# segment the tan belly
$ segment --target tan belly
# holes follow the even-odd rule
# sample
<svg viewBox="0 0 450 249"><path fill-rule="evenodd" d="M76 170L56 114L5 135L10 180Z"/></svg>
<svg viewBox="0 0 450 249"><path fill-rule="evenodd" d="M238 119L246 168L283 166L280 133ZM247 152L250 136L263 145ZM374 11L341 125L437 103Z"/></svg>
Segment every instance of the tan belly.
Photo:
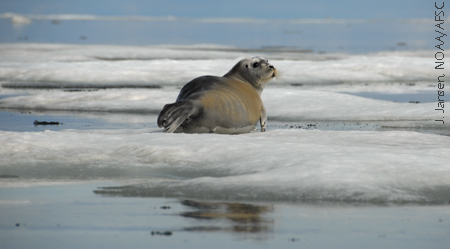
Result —
<svg viewBox="0 0 450 249"><path fill-rule="evenodd" d="M209 119L211 125L218 126L225 128L240 128L252 125L254 126L259 120L261 116L261 100L258 94L249 94L245 92L236 91L236 89L223 88L223 89L213 90L202 96L199 100L203 108L203 115L204 119Z"/></svg>

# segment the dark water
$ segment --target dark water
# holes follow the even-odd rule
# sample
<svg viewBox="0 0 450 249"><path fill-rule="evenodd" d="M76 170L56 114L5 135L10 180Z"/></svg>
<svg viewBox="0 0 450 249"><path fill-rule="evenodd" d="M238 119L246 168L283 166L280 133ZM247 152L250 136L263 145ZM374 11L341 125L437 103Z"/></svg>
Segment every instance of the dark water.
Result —
<svg viewBox="0 0 450 249"><path fill-rule="evenodd" d="M434 48L434 27L429 23L404 20L365 20L343 21L322 19L320 23L309 23L304 20L260 20L256 22L247 21L229 22L224 21L212 22L192 19L182 20L139 21L135 20L56 20L34 19L30 25L15 26L10 23L10 19L0 19L0 43L20 42L25 43L56 43L89 44L145 45L166 44L212 44L227 45L245 48L291 48L309 50L313 52L333 52L362 53L382 51L429 49Z"/></svg>

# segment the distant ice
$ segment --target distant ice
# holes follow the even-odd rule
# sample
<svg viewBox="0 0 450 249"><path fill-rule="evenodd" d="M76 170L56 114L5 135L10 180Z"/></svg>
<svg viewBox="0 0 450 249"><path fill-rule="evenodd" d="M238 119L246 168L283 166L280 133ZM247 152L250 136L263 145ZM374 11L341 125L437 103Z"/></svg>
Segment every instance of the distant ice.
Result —
<svg viewBox="0 0 450 249"><path fill-rule="evenodd" d="M0 44L0 78L4 87L30 87L35 88L58 87L109 87L120 86L131 87L154 86L181 86L196 77L204 75L225 75L242 57L261 55L270 60L281 72L282 78L278 81L278 85L302 84L311 85L320 85L350 83L411 82L428 81L436 76L434 67L429 66L429 58L425 57L423 51L415 52L398 52L357 55L292 53L286 56L284 52L244 51L232 47L192 46L158 46L138 47L116 46L96 46L37 44Z"/></svg>
<svg viewBox="0 0 450 249"><path fill-rule="evenodd" d="M235 18L231 17L227 18L191 18L171 16L108 16L92 15L70 14L40 14L42 15L34 14L20 14L22 16L29 19L42 20L69 20L112 21L144 21L148 22L161 21L178 21L198 23L265 23L308 24L352 24L373 23L380 20L368 19L339 19L331 18L297 19L272 19L250 18ZM423 23L433 23L433 21L429 19L419 18L403 20L404 22ZM20 15L19 14L9 13L1 13L0 18L13 18Z"/></svg>
<svg viewBox="0 0 450 249"><path fill-rule="evenodd" d="M11 17L11 23L14 25L24 25L31 24L32 20L29 18L25 16L16 14L12 14Z"/></svg>

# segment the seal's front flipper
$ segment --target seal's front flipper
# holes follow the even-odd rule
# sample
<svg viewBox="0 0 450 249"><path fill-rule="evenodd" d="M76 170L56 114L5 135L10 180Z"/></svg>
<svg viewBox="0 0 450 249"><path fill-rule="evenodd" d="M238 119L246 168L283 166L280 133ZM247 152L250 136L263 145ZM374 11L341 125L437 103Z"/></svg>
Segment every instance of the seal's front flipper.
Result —
<svg viewBox="0 0 450 249"><path fill-rule="evenodd" d="M265 108L264 106L261 106L261 113L260 122L261 128L261 132L264 132L266 130L267 118Z"/></svg>

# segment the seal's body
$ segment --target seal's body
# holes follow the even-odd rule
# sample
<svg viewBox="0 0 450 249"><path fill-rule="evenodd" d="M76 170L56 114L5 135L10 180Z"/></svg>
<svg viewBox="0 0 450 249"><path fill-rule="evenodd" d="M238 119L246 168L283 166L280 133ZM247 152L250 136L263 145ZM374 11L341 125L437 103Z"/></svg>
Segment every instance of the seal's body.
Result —
<svg viewBox="0 0 450 249"><path fill-rule="evenodd" d="M166 132L207 133L238 134L253 131L259 120L261 124L261 131L265 131L266 123L266 112L260 96L266 83L276 76L277 70L264 58L260 57L244 58L239 62L226 74L222 77L214 76L204 76L196 78L185 85L180 92L178 97L175 103L165 105L158 117L158 127L164 127Z"/></svg>

